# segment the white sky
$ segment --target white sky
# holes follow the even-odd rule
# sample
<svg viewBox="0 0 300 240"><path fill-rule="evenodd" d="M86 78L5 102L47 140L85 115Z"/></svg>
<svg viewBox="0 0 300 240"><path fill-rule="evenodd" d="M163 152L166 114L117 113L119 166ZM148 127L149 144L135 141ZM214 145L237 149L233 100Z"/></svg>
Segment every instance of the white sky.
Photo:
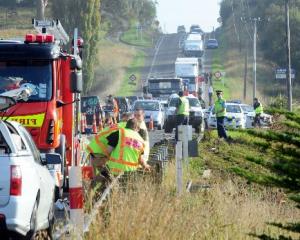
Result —
<svg viewBox="0 0 300 240"><path fill-rule="evenodd" d="M161 26L164 32L170 33L177 32L177 25L184 25L188 31L191 24L199 24L203 31L212 31L214 26L215 28L219 26L217 19L219 16L219 12L220 6L219 4L220 0L157 0L157 16Z"/></svg>

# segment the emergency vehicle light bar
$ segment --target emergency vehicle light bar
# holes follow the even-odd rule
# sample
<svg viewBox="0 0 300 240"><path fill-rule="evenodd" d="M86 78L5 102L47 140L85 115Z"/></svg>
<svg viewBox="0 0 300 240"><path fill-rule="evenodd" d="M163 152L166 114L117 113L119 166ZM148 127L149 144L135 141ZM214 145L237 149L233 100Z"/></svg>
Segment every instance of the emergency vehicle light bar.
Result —
<svg viewBox="0 0 300 240"><path fill-rule="evenodd" d="M55 39L58 40L64 44L67 44L69 41L69 37L62 26L59 20L40 20L32 19L32 23L34 27L39 33L46 34L50 34L54 35Z"/></svg>

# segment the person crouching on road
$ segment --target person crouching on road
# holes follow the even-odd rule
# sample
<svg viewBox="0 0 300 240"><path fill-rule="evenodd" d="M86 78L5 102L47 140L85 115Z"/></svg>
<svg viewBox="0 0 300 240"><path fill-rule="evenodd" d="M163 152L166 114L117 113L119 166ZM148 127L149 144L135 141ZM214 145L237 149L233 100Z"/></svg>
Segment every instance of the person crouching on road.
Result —
<svg viewBox="0 0 300 240"><path fill-rule="evenodd" d="M223 93L221 90L217 90L216 92L217 98L216 102L215 100L214 110L216 115L217 123L217 129L219 138L224 138L226 141L228 138L224 125L224 120L226 113L226 103L224 99L223 98Z"/></svg>
<svg viewBox="0 0 300 240"><path fill-rule="evenodd" d="M181 125L187 125L189 120L189 103L188 99L184 96L183 95L183 91L179 91L179 97L176 108L176 131L175 138L177 142L178 140L178 126Z"/></svg>
<svg viewBox="0 0 300 240"><path fill-rule="evenodd" d="M261 127L260 118L262 113L263 115L263 107L261 103L258 99L259 98L254 98L254 102L253 106L255 113L255 115L253 125L255 128L258 124L259 127Z"/></svg>
<svg viewBox="0 0 300 240"><path fill-rule="evenodd" d="M149 159L150 149L149 133L144 119L145 117L144 110L142 109L136 109L134 113L134 117L137 119L139 127L139 131L138 131L140 135L143 139L145 141L145 145L144 152L142 156L143 160L147 163Z"/></svg>

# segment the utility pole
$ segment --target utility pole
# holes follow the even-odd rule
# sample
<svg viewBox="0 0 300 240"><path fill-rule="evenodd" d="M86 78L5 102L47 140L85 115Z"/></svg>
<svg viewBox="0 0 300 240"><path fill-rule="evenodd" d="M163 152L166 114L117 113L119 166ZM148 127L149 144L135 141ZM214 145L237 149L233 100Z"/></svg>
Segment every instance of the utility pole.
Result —
<svg viewBox="0 0 300 240"><path fill-rule="evenodd" d="M292 93L291 74L291 63L290 44L290 33L289 14L289 0L285 0L286 26L286 34L287 42L286 46L287 60L287 87L288 105L288 110L291 111L292 111Z"/></svg>
<svg viewBox="0 0 300 240"><path fill-rule="evenodd" d="M245 55L244 70L244 85L243 94L244 100L246 100L247 94L247 82L248 66L248 41L246 38L245 45Z"/></svg>
<svg viewBox="0 0 300 240"><path fill-rule="evenodd" d="M254 18L254 30L253 47L253 52L254 50L253 55L254 56L253 69L254 76L253 83L253 98L256 98L256 71L257 73L256 68L257 68L256 63L256 48L257 32L257 23L258 19L256 18Z"/></svg>

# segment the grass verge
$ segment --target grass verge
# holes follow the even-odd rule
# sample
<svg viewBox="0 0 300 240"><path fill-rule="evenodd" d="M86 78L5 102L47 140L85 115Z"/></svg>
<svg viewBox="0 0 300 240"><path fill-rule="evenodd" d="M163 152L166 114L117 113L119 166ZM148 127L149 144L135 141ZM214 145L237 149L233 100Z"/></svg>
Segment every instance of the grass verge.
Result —
<svg viewBox="0 0 300 240"><path fill-rule="evenodd" d="M136 53L130 65L126 69L126 73L123 80L120 88L117 95L122 96L128 96L135 95L137 90L139 86L137 82L140 81L141 75L141 70L144 65L145 61L145 53L141 50L136 50ZM133 75L137 78L133 84L129 79L131 75Z"/></svg>
<svg viewBox="0 0 300 240"><path fill-rule="evenodd" d="M121 41L129 45L137 46L142 47L146 47L146 48L154 46L153 45L153 32L149 30L138 30L134 27L131 27L131 28L122 34L120 38Z"/></svg>

